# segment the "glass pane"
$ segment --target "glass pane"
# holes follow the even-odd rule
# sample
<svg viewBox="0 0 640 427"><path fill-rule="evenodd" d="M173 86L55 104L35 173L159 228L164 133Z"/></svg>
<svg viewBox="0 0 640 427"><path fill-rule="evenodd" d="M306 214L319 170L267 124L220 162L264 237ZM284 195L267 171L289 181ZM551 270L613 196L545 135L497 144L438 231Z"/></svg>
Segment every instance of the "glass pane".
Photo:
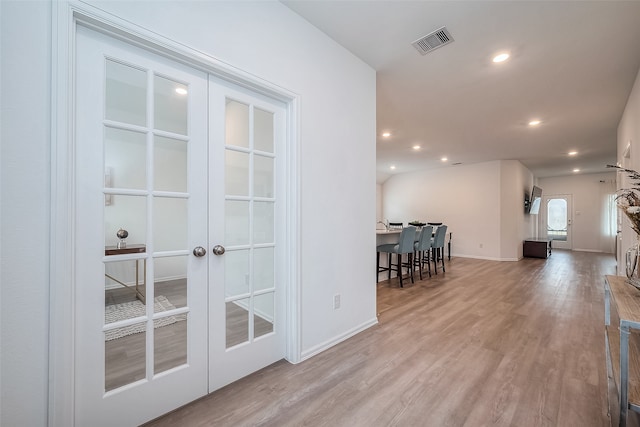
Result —
<svg viewBox="0 0 640 427"><path fill-rule="evenodd" d="M168 316L171 317L181 317L181 319L173 322L161 327L156 326L154 334L154 373L159 373L187 363L187 315L183 314L178 316Z"/></svg>
<svg viewBox="0 0 640 427"><path fill-rule="evenodd" d="M254 196L259 197L267 197L271 198L274 197L274 181L273 177L274 173L274 158L255 155L254 158Z"/></svg>
<svg viewBox="0 0 640 427"><path fill-rule="evenodd" d="M132 67L109 60L106 61L105 113L105 119L143 126L146 126L146 98L147 76L146 72Z"/></svg>
<svg viewBox="0 0 640 427"><path fill-rule="evenodd" d="M229 246L249 244L249 201L231 201L229 200L225 202L225 245Z"/></svg>
<svg viewBox="0 0 640 427"><path fill-rule="evenodd" d="M146 260L140 259L105 263L105 324L146 315L146 309L144 305ZM109 250L106 255L110 255Z"/></svg>
<svg viewBox="0 0 640 427"><path fill-rule="evenodd" d="M253 270L254 274L253 285L253 290L255 291L272 288L275 282L274 279L275 272L274 267L274 249L272 246L267 248L258 248L254 249L254 260Z"/></svg>
<svg viewBox="0 0 640 427"><path fill-rule="evenodd" d="M105 390L109 391L145 378L146 369L145 364L146 351L145 340L146 323L142 322L130 326L119 328L105 332Z"/></svg>
<svg viewBox="0 0 640 427"><path fill-rule="evenodd" d="M146 228L147 224L146 217L147 213L145 196L112 195L110 204L105 206L104 215L105 225L105 246L134 247L138 245L146 245ZM123 239L118 236L125 236Z"/></svg>
<svg viewBox="0 0 640 427"><path fill-rule="evenodd" d="M224 256L225 276L225 297L232 297L248 293L249 291L249 282L250 278L249 273L249 250L237 250L233 251L227 251Z"/></svg>
<svg viewBox="0 0 640 427"><path fill-rule="evenodd" d="M274 292L260 295L254 297L254 337L256 338L267 334L273 332L274 328Z"/></svg>
<svg viewBox="0 0 640 427"><path fill-rule="evenodd" d="M249 148L249 106L236 101L227 99L225 123L225 144L228 146L235 146Z"/></svg>
<svg viewBox="0 0 640 427"><path fill-rule="evenodd" d="M154 139L154 189L164 191L187 192L187 142L174 139L156 136Z"/></svg>
<svg viewBox="0 0 640 427"><path fill-rule="evenodd" d="M159 257L154 259L154 270L156 303L160 305L154 305L155 312L166 311L187 306L188 286L187 272L188 260L188 256L173 256L171 257Z"/></svg>
<svg viewBox="0 0 640 427"><path fill-rule="evenodd" d="M226 349L248 341L249 337L249 298L231 302L226 302Z"/></svg>
<svg viewBox="0 0 640 427"><path fill-rule="evenodd" d="M249 154L230 150L226 150L225 157L225 192L228 195L243 196L249 196Z"/></svg>
<svg viewBox="0 0 640 427"><path fill-rule="evenodd" d="M187 85L159 76L154 76L154 128L183 135L187 135L188 88Z"/></svg>
<svg viewBox="0 0 640 427"><path fill-rule="evenodd" d="M567 204L566 200L562 199L551 199L548 203L548 228L551 230L567 230Z"/></svg>
<svg viewBox="0 0 640 427"><path fill-rule="evenodd" d="M154 197L154 220L153 227L154 235L155 251L182 250L187 249L187 215L188 199Z"/></svg>
<svg viewBox="0 0 640 427"><path fill-rule="evenodd" d="M254 202L253 206L254 212L253 217L254 223L253 236L254 238L253 243L274 243L274 202Z"/></svg>
<svg viewBox="0 0 640 427"><path fill-rule="evenodd" d="M273 153L274 142L274 128L273 124L274 120L274 113L264 111L254 107L254 149L263 151Z"/></svg>
<svg viewBox="0 0 640 427"><path fill-rule="evenodd" d="M142 189L146 189L146 136L142 133L135 132L106 127L104 136L105 164L105 187L110 188Z"/></svg>

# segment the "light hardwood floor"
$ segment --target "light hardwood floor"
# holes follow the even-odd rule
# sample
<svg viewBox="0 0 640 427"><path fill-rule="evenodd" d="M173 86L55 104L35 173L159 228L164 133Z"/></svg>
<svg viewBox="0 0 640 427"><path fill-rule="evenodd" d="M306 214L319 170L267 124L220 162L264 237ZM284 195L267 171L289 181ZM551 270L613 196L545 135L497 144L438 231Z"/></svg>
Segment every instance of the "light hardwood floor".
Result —
<svg viewBox="0 0 640 427"><path fill-rule="evenodd" d="M604 337L604 274L615 274L615 260L609 255L555 250L549 259L524 259L518 262L498 262L458 258L448 261L446 273L398 288L397 279L377 284L379 324L297 366L281 361L148 424L152 426L522 426L609 426Z"/></svg>

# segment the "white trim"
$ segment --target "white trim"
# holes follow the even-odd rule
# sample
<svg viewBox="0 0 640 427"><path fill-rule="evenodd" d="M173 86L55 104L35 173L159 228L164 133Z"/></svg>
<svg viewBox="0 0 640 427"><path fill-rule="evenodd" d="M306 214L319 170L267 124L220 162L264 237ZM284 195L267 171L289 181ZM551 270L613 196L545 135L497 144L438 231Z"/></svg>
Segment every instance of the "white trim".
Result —
<svg viewBox="0 0 640 427"><path fill-rule="evenodd" d="M590 249L573 248L572 251L588 252L593 253L600 253L613 254L613 252L607 252L602 250ZM561 250L563 249L559 249L557 250Z"/></svg>
<svg viewBox="0 0 640 427"><path fill-rule="evenodd" d="M73 216L75 211L73 166L75 149L74 130L74 84L76 27L78 23L121 39L206 72L243 87L281 101L287 104L287 149L286 157L288 202L286 208L288 219L286 244L292 254L290 267L286 273L287 334L286 359L293 363L301 362L301 339L300 204L300 162L299 153L300 99L299 95L192 48L154 33L82 2L61 0L52 2L51 129L52 135L51 168L50 271L49 389L49 406L48 425L53 426L74 426L74 368L75 305L74 226Z"/></svg>
<svg viewBox="0 0 640 427"><path fill-rule="evenodd" d="M72 110L74 69L75 26L69 9L64 2L52 2L52 40L51 87L51 192L50 243L50 307L49 330L49 398L48 425L53 426L73 426L75 409L74 404L74 351L75 323L74 314L75 298L73 273L75 269L72 242L74 238L74 214L73 169L74 141L72 137L74 125L74 114Z"/></svg>
<svg viewBox="0 0 640 427"><path fill-rule="evenodd" d="M344 333L324 342L309 349L303 352L300 362L308 359L346 340L371 327L378 323L377 317L349 330Z"/></svg>

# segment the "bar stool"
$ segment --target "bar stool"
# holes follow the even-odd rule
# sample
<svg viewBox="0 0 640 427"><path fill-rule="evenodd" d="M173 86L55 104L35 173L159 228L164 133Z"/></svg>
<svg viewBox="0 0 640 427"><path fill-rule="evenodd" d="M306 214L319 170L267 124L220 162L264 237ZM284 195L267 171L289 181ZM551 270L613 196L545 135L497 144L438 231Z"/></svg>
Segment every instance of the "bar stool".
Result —
<svg viewBox="0 0 640 427"><path fill-rule="evenodd" d="M377 274L383 271L388 271L388 280L391 280L391 272L394 266L400 281L400 287L403 287L402 272L402 255L407 253L408 259L408 266L413 266L413 261L414 243L416 232L416 227L412 226L408 226L402 230L398 244L383 244L377 246ZM388 267L380 267L380 253L383 252L388 253ZM411 267L410 272L411 282L414 283L413 274L413 267ZM396 264L392 264L392 254L396 254Z"/></svg>
<svg viewBox="0 0 640 427"><path fill-rule="evenodd" d="M444 257L444 249L446 233L448 227L445 225L441 225L436 229L435 234L431 246L432 258L434 262L434 269L436 276L438 268L437 262L440 260L442 263L442 268L443 272L446 272L445 268Z"/></svg>
<svg viewBox="0 0 640 427"><path fill-rule="evenodd" d="M424 268L425 260L428 267L429 277L431 276L430 260L429 262L431 243L433 226L423 226L420 233L419 238L414 244L414 262L413 269L417 266L419 270L420 280L423 280L422 276L422 272ZM426 250L426 256L424 255Z"/></svg>
<svg viewBox="0 0 640 427"><path fill-rule="evenodd" d="M389 230L399 230L403 229L403 223L401 222L389 222L388 227Z"/></svg>

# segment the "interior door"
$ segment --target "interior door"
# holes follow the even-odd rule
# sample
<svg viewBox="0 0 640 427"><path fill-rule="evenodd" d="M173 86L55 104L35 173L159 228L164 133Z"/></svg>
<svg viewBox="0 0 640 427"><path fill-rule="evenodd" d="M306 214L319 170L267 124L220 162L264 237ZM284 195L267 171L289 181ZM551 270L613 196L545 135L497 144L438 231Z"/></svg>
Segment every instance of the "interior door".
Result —
<svg viewBox="0 0 640 427"><path fill-rule="evenodd" d="M572 204L570 195L551 195L543 197L543 203L544 221L546 233L548 238L553 239L552 247L559 249L572 249L571 222L572 224Z"/></svg>
<svg viewBox="0 0 640 427"><path fill-rule="evenodd" d="M75 423L79 426L118 426L139 425L207 393L207 259L197 247L207 248L207 75L203 73L80 26L77 33L75 182L76 228L72 238L75 242Z"/></svg>
<svg viewBox="0 0 640 427"><path fill-rule="evenodd" d="M210 299L209 384L212 391L283 358L285 354L284 284L287 259L284 242L286 235L285 209L286 203L285 177L282 173L285 155L285 106L274 100L243 89L211 76L209 101L211 125L210 138L211 171L210 176L210 239L213 254L210 258Z"/></svg>
<svg viewBox="0 0 640 427"><path fill-rule="evenodd" d="M75 310L76 363L75 367L76 425L139 425L285 357L284 285L287 279L286 227L285 134L286 111L285 104L81 26L77 33L75 190L77 223L74 232L76 293Z"/></svg>

